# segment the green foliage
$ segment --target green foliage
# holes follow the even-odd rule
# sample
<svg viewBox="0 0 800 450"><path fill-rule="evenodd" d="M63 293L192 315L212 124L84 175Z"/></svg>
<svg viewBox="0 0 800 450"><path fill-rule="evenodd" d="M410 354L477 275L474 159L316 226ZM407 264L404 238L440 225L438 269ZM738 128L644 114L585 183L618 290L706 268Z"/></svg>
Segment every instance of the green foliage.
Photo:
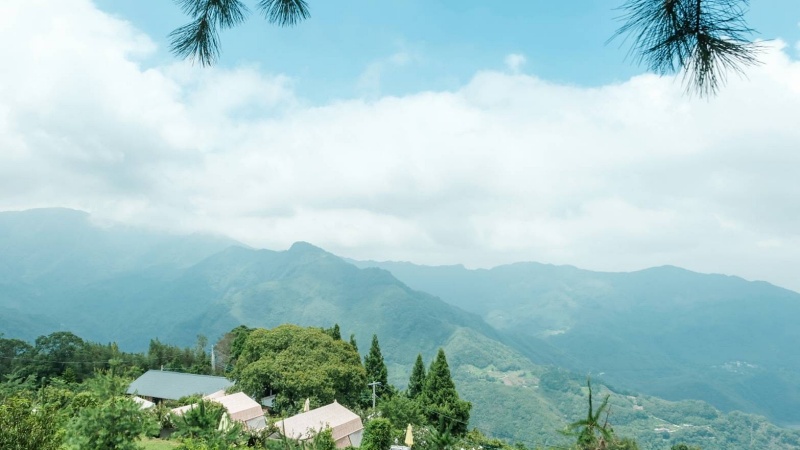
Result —
<svg viewBox="0 0 800 450"><path fill-rule="evenodd" d="M97 406L83 408L79 413L70 423L67 429L66 448L78 450L105 450L109 449L128 450L139 449L138 441L142 436L152 433L157 424L145 413L140 410L138 405L129 398L115 396L102 402Z"/></svg>
<svg viewBox="0 0 800 450"><path fill-rule="evenodd" d="M51 385L41 390L40 396L49 391L48 397L50 404L61 404L64 411L72 411L75 415L70 421L66 429L66 447L70 449L86 449L90 450L113 449L139 449L137 442L142 436L157 433L158 424L152 415L141 410L133 400L123 395L125 389L130 380L119 376L113 373L119 362L112 359L112 370L105 372L97 372L94 378L87 380L82 387L86 390L70 396L67 391Z"/></svg>
<svg viewBox="0 0 800 450"><path fill-rule="evenodd" d="M182 58L192 58L204 66L213 64L219 56L219 29L231 28L242 23L247 18L248 8L239 0L221 2L212 0L180 0L180 4L185 14L189 15L193 19L189 23L176 29L170 33L170 47L173 53ZM257 3L257 7L268 21L281 26L292 26L310 16L306 0L262 0Z"/></svg>
<svg viewBox="0 0 800 450"><path fill-rule="evenodd" d="M357 353L358 351L358 346L355 338L355 334L352 334L351 333L349 342L350 344Z"/></svg>
<svg viewBox="0 0 800 450"><path fill-rule="evenodd" d="M376 418L369 421L365 426L361 448L363 450L388 450L392 443L392 426L389 420L382 418Z"/></svg>
<svg viewBox="0 0 800 450"><path fill-rule="evenodd" d="M232 374L233 378L244 391L258 397L274 392L276 396L275 409L288 414L299 411L306 398L311 399L312 406L330 403L335 399L345 405L357 406L366 383L366 375L358 354L351 345L341 340L335 340L318 328L304 328L292 325L283 325L270 330L258 329L250 333Z"/></svg>
<svg viewBox="0 0 800 450"><path fill-rule="evenodd" d="M462 267L426 267L403 263L368 263L389 270L413 289L430 292L451 304L480 315L502 335L506 343L538 365L550 365L581 374L608 369L603 380L629 391L660 397L668 400L693 399L705 401L723 412L736 410L765 415L773 422L800 424L800 359L784 357L793 351L789 343L800 341L800 328L794 325L800 311L800 295L763 283L754 283L731 277L695 273L674 267L661 267L630 273L597 273L572 267L525 263L502 266L489 270L469 270ZM495 358L490 342L469 347L471 353L453 350L448 340L447 354L453 370L467 363L482 368L490 364L501 370L511 369L499 366L498 360L522 365L525 358ZM585 379L576 384L567 379L542 381L541 388L578 389ZM665 407L680 416L683 408ZM393 356L384 348L387 361Z"/></svg>
<svg viewBox="0 0 800 450"><path fill-rule="evenodd" d="M743 20L748 0L627 0L623 5L625 23L615 34L632 37L632 51L640 62L644 62L648 69L660 74L673 73L681 69L687 85L701 95L714 94L725 79L725 71L730 70L741 71L743 66L756 64L758 48L749 38L754 31Z"/></svg>
<svg viewBox="0 0 800 450"><path fill-rule="evenodd" d="M6 450L55 450L60 448L63 436L59 428L59 421L57 417L57 409L55 405L43 404L38 404L29 398L18 396L13 396L3 400L0 404L0 448Z"/></svg>
<svg viewBox="0 0 800 450"><path fill-rule="evenodd" d="M19 360L29 358L33 352L33 346L22 340L18 339L5 339L0 332L0 380L4 379L8 376L13 376L23 366Z"/></svg>
<svg viewBox="0 0 800 450"><path fill-rule="evenodd" d="M421 354L418 355L413 368L406 391L409 398L417 398L422 392L424 388L426 375L423 359Z"/></svg>
<svg viewBox="0 0 800 450"><path fill-rule="evenodd" d="M701 450L701 448L697 446L692 446L682 443L678 443L680 444L676 444L671 447L670 446L670 450Z"/></svg>
<svg viewBox="0 0 800 450"><path fill-rule="evenodd" d="M377 335L374 334L369 352L364 359L364 365L368 382L379 382L381 387L376 391L378 397L384 397L388 387L388 371L382 355Z"/></svg>
<svg viewBox="0 0 800 450"><path fill-rule="evenodd" d="M457 442L451 431L450 427L446 427L441 422L438 428L431 429L428 436L427 447L430 450L451 450Z"/></svg>
<svg viewBox="0 0 800 450"><path fill-rule="evenodd" d="M572 423L567 426L565 433L577 436L576 448L580 450L639 450L638 444L635 440L628 438L618 438L615 434L608 421L609 414L608 410L610 396L605 396L601 404L598 408L594 409L593 402L593 392L591 380L587 379L588 397L588 411L586 419L580 420Z"/></svg>
<svg viewBox="0 0 800 450"><path fill-rule="evenodd" d="M194 349L179 347L162 343L157 339L152 339L149 346L147 362L148 368L153 369L158 369L163 368L171 370L199 374L212 374L210 356L205 350L207 342L205 336L199 335Z"/></svg>
<svg viewBox="0 0 800 450"><path fill-rule="evenodd" d="M610 396L606 396L599 407L595 410L593 407L593 393L590 379L587 380L588 394L588 411L587 418L572 423L567 426L566 432L577 436L577 446L583 450L592 450L605 448L608 443L613 441L613 431L607 421L608 416L607 409ZM603 418L603 412L607 414Z"/></svg>
<svg viewBox="0 0 800 450"><path fill-rule="evenodd" d="M416 400L403 395L396 395L381 401L378 405L380 416L389 420L395 430L400 431L404 431L407 425L411 424L415 426L427 424L427 420L420 403Z"/></svg>
<svg viewBox="0 0 800 450"><path fill-rule="evenodd" d="M340 328L337 322L333 327L327 329L323 329L323 331L330 335L333 339L338 340L342 340Z"/></svg>
<svg viewBox="0 0 800 450"><path fill-rule="evenodd" d="M439 431L450 430L456 436L466 433L471 405L468 401L461 401L452 378L445 354L443 349L439 349L436 359L432 363L425 380L424 388L420 398L420 402L430 423L440 424Z"/></svg>
<svg viewBox="0 0 800 450"><path fill-rule="evenodd" d="M616 439L609 443L606 448L609 450L639 450L639 446L635 440L628 438L623 438L621 439Z"/></svg>
<svg viewBox="0 0 800 450"><path fill-rule="evenodd" d="M313 442L314 450L336 450L336 445L333 437L331 428L326 428L314 436Z"/></svg>
<svg viewBox="0 0 800 450"><path fill-rule="evenodd" d="M172 415L171 420L176 429L174 436L187 440L190 445L206 445L213 449L220 448L227 448L237 442L241 430L241 425L233 422L228 429L220 430L220 423L226 411L222 405L216 402L199 399L192 407L179 416Z"/></svg>

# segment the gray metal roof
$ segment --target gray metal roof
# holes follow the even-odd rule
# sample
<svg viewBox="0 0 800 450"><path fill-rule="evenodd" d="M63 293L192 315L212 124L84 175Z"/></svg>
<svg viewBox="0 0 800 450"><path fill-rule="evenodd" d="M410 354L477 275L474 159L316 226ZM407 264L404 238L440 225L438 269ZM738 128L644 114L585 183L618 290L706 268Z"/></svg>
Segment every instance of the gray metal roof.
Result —
<svg viewBox="0 0 800 450"><path fill-rule="evenodd" d="M227 388L233 385L231 381L223 377L191 374L177 372L154 370L150 370L136 379L129 387L126 393L156 398L176 400L182 397L195 394L207 395Z"/></svg>

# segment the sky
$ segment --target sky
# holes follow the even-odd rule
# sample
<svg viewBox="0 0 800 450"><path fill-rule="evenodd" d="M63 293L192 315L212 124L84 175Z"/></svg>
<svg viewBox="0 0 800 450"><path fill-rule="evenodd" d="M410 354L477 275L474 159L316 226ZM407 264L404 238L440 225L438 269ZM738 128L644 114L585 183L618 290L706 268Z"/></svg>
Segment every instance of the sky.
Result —
<svg viewBox="0 0 800 450"><path fill-rule="evenodd" d="M207 232L227 235L252 246L280 250L305 240L344 257L486 267L518 261L573 265L591 270L630 271L664 264L767 281L800 292L800 3L795 0L754 1L747 18L765 42L761 65L732 78L717 97L706 100L685 95L679 79L652 75L632 63L622 42L605 43L617 26L619 1L517 2L390 0L310 1L312 19L290 29L273 28L255 13L243 27L223 32L220 64L207 69L170 55L167 34L187 20L170 0L5 0L0 7L0 195L0 211L59 206L89 211L100 224L117 222L172 232Z"/></svg>

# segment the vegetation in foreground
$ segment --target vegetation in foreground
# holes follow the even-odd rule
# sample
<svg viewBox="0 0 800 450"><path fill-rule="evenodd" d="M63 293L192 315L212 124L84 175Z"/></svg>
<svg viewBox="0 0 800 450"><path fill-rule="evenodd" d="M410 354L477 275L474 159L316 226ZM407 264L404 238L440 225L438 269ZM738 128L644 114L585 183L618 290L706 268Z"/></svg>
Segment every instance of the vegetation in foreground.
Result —
<svg viewBox="0 0 800 450"><path fill-rule="evenodd" d="M61 332L38 338L33 345L20 340L0 338L0 350L8 364L3 364L4 379L0 386L0 449L147 449L216 450L247 447L292 450L331 450L335 447L329 430L306 442L268 439L274 428L254 434L236 426L220 430L218 425L224 412L219 404L200 400L199 407L178 418L169 413L169 408L199 400L190 398L144 410L123 393L132 379L147 369L164 366L197 373L214 373L202 336L195 348L179 348L153 340L147 353L123 353L114 344L103 345L86 342L71 333ZM236 382L236 388L256 397L271 391L277 392L275 413L283 417L299 412L306 397L315 408L336 400L360 414L365 421L364 450L387 450L390 445L405 442L408 425L412 425L415 450L479 449L520 450L526 449L631 450L640 448L635 440L618 435L611 426L607 393L596 408L593 386L588 383L588 412L585 418L569 424L561 431L573 444L527 446L487 436L478 429L468 427L472 405L461 399L452 378L444 350L440 349L427 370L421 354L417 357L404 392L391 385L376 335L362 364L352 335L348 343L342 339L338 325L328 329L283 325L270 330L236 327L215 346L222 351L222 372ZM680 450L697 450L685 443L656 447ZM380 380L375 391L376 408L372 409L373 393L367 382ZM164 428L173 431L170 441L156 438Z"/></svg>

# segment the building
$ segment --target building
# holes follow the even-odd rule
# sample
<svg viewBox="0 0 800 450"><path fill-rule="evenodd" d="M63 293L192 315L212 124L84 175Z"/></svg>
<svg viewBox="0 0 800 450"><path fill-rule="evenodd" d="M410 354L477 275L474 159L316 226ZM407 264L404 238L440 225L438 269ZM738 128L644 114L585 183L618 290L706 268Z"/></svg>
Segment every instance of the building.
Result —
<svg viewBox="0 0 800 450"><path fill-rule="evenodd" d="M261 430L267 426L265 417L261 405L240 391L239 393L214 397L210 397L210 400L220 403L225 407L231 420L242 423L245 428L249 430Z"/></svg>
<svg viewBox="0 0 800 450"><path fill-rule="evenodd" d="M182 397L198 394L205 396L231 387L234 383L223 377L191 374L176 372L156 370L149 370L137 379L129 386L127 393L158 403L164 400L176 400Z"/></svg>
<svg viewBox="0 0 800 450"><path fill-rule="evenodd" d="M219 403L226 409L230 421L241 423L245 429L256 431L266 428L267 424L261 405L242 392L226 395L224 391L220 391L204 396L204 399ZM181 415L194 408L197 404L193 404L173 409L172 414Z"/></svg>
<svg viewBox="0 0 800 450"><path fill-rule="evenodd" d="M334 403L287 418L275 424L279 432L289 438L299 440L309 439L326 428L330 428L337 448L344 448L349 446L356 447L360 446L364 428L360 417L334 400Z"/></svg>

